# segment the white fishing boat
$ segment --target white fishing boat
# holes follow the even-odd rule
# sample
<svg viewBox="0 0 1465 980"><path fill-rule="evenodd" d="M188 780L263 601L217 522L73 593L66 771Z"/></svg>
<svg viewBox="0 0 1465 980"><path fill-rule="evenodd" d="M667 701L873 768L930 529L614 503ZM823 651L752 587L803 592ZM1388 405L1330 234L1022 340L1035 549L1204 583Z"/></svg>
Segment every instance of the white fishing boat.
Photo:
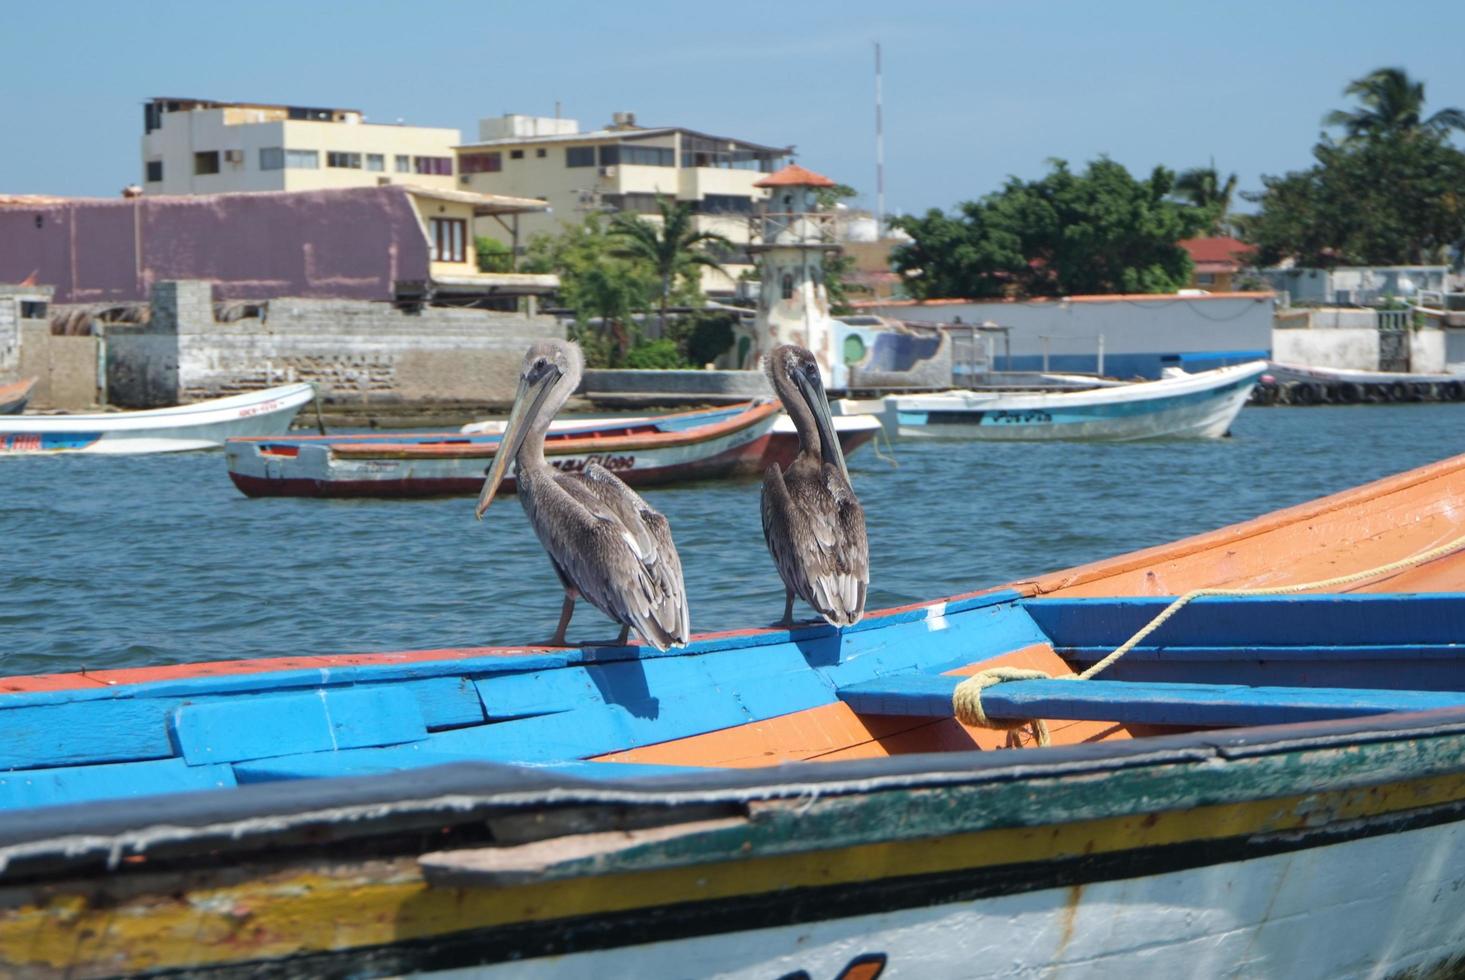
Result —
<svg viewBox="0 0 1465 980"><path fill-rule="evenodd" d="M922 438L959 438L989 440L1132 440L1158 438L1215 438L1225 435L1268 365L1259 360L1192 374L1171 368L1161 380L1066 392L952 391L927 394L901 394L873 400L841 400L834 408L840 414L870 413L879 417L890 436Z"/></svg>
<svg viewBox="0 0 1465 980"><path fill-rule="evenodd" d="M298 410L314 398L314 387L308 383L300 383L169 408L131 412L12 416L0 418L0 455L22 455L72 453L111 454L141 454L218 448L230 437L279 435L285 433Z"/></svg>

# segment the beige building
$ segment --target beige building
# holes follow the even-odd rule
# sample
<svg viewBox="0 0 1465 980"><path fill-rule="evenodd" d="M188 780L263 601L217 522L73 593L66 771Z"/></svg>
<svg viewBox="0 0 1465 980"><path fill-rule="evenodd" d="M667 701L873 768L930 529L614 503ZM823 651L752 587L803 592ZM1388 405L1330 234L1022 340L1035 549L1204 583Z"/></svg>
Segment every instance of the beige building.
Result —
<svg viewBox="0 0 1465 980"><path fill-rule="evenodd" d="M156 98L145 104L145 131L141 142L143 192L170 195L250 191L313 190L400 183L451 190L457 187L453 147L461 141L457 129L368 124L359 110L164 98Z"/></svg>
<svg viewBox="0 0 1465 980"><path fill-rule="evenodd" d="M460 189L542 200L551 206L548 214L524 214L517 230L491 220L479 220L476 234L493 236L521 253L531 234L557 231L561 224L581 222L588 213L627 211L646 216L656 215L658 195L693 204L698 229L718 232L740 246L750 243L755 207L767 198L768 190L754 186L792 152L792 147L772 147L676 127L638 127L632 113L618 113L610 127L582 133L576 120L512 115L480 120L478 142L456 147ZM742 249L722 259L731 277L704 275L703 289L731 293L734 280L752 264Z"/></svg>

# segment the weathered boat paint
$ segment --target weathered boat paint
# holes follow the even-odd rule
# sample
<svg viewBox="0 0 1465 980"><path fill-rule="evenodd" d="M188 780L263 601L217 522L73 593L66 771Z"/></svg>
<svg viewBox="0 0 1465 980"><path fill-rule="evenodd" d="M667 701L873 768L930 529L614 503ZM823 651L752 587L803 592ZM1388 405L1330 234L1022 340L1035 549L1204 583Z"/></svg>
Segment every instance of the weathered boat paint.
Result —
<svg viewBox="0 0 1465 980"><path fill-rule="evenodd" d="M683 653L623 648L458 650L231 662L0 681L0 745L20 807L0 816L0 966L13 973L83 976L162 970L264 975L454 971L552 976L628 967L644 974L821 975L882 958L892 971L999 975L1014 968L1142 974L1153 967L1274 976L1358 976L1459 966L1465 941L1455 890L1465 874L1465 709L1151 737L1144 728L1054 729L1059 746L1039 751L970 751L1001 742L943 719L856 713L841 697L872 681L1018 662L1057 672L1115 641L1164 603L1104 591L1217 577L1231 585L1365 569L1461 535L1465 457L1218 532L996 591L875 612L853 629L744 630L700 637ZM1199 599L1130 654L1143 664L1325 665L1311 686L1459 692L1458 631L1465 595L1367 595ZM97 787L185 788L195 790L165 798L102 799ZM1454 581L1465 569L1460 552L1418 570L1424 581ZM201 788L231 775L238 787L222 793ZM936 743L969 750L906 756ZM1369 529L1357 542L1337 533L1351 523ZM824 763L848 751L869 751L861 761Z"/></svg>

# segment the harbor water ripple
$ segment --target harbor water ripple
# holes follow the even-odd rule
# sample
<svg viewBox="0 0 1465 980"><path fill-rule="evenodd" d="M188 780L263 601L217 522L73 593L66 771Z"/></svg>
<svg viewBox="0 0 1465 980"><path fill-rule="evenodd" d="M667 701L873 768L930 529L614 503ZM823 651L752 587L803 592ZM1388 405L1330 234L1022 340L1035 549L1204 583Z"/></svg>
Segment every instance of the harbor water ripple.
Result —
<svg viewBox="0 0 1465 980"><path fill-rule="evenodd" d="M229 482L220 452L159 456L0 459L0 675L244 658L531 642L551 634L560 606L559 584L514 498L502 498L477 524L471 498L406 502L246 499ZM850 460L851 477L867 511L872 568L871 609L962 592L1173 540L1465 451L1465 407L1423 405L1245 410L1226 441L1115 444L899 442L894 468L865 447ZM766 625L782 615L782 587L762 540L758 480L646 490L647 499L669 517L684 564L694 631ZM570 630L571 640L610 640L617 628L582 601Z"/></svg>

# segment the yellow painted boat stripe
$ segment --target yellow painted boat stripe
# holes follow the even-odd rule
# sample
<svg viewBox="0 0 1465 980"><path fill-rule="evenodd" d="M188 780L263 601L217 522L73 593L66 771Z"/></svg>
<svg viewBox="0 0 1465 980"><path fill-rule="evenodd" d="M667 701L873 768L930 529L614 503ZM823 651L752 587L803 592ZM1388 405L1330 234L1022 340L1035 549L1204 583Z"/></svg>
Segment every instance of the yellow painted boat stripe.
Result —
<svg viewBox="0 0 1465 980"><path fill-rule="evenodd" d="M579 878L503 888L434 888L423 881L414 859L374 860L261 873L238 883L195 888L175 898L176 879L170 876L157 892L140 891L146 879L112 881L109 901L93 905L83 892L56 887L43 902L17 902L17 888L0 897L0 968L49 967L79 976L196 965L214 965L387 944L485 928L825 886L1049 860L1300 829L1465 800L1465 774L1364 788L1037 827L996 829L934 838L892 841L793 854ZM243 872L227 869L213 877L239 877Z"/></svg>

